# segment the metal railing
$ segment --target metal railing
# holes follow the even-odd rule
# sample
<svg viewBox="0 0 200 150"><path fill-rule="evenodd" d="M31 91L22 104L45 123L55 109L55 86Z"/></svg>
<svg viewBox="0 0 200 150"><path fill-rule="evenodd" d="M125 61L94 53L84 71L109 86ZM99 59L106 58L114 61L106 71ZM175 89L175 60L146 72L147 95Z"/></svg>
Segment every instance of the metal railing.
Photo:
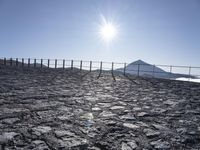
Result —
<svg viewBox="0 0 200 150"><path fill-rule="evenodd" d="M91 61L74 60L60 59L45 59L25 58L0 58L0 64L5 66L26 67L31 68L29 67L38 68L54 68L71 69L71 70L75 69L92 71L97 70L101 73L104 72L110 72L114 77L114 74L118 74L119 73L125 75L132 74L130 75L140 76L153 77L160 78L175 79L180 77L187 78L188 78L189 81L191 78L200 78L200 67L186 66L163 65L155 65L135 63L119 63L113 62Z"/></svg>

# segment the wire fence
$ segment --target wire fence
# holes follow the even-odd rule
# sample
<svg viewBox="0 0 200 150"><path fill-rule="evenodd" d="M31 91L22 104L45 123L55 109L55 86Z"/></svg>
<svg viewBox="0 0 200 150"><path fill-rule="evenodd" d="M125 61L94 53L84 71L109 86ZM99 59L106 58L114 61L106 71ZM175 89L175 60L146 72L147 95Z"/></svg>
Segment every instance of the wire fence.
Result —
<svg viewBox="0 0 200 150"><path fill-rule="evenodd" d="M24 58L0 58L0 64L6 66L20 67L24 67L29 68L29 67L36 68L53 68L72 69L86 70L91 71L98 70L101 74L104 70L106 72L110 72L113 74L111 75L117 74L132 75L149 77L164 78L168 79L187 78L188 80L192 79L196 79L200 78L200 67L186 66L163 65L154 65L143 63L138 62L132 63L121 63L113 62L91 61L74 60L60 59L44 59Z"/></svg>

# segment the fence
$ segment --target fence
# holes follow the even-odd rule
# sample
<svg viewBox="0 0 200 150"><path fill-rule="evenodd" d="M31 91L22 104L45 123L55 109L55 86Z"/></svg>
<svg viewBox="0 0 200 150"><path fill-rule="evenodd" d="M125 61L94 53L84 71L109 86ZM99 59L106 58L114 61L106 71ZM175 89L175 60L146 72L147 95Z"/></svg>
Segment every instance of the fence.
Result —
<svg viewBox="0 0 200 150"><path fill-rule="evenodd" d="M141 76L152 77L161 78L174 79L179 78L181 77L186 78L189 80L192 78L200 78L200 67L185 66L163 65L152 65L144 63L134 62L136 63L120 63L112 62L90 61L74 60L58 59L43 59L21 58L1 58L0 60L0 64L6 66L24 67L45 68L60 68L64 69L68 68L73 70L75 68L81 70L86 70L91 71L98 70L101 75L102 71L113 73L112 74L112 75L120 73L126 75L130 74L132 75Z"/></svg>

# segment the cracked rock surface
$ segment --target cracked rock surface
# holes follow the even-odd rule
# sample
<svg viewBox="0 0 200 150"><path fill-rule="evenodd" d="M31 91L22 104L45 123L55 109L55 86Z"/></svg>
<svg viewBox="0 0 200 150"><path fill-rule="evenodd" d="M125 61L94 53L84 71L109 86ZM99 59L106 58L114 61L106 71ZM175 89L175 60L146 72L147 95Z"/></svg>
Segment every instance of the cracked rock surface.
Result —
<svg viewBox="0 0 200 150"><path fill-rule="evenodd" d="M110 74L103 74L97 80L98 72L93 72L89 73L85 71L74 70L27 68L18 68L0 67L0 149L11 149L24 150L22 149L47 150L61 149L72 150L86 149L93 150L122 150L181 149L191 149L195 150L200 149L200 84L178 81L173 81L161 79L154 79L130 77L116 76L115 82Z"/></svg>

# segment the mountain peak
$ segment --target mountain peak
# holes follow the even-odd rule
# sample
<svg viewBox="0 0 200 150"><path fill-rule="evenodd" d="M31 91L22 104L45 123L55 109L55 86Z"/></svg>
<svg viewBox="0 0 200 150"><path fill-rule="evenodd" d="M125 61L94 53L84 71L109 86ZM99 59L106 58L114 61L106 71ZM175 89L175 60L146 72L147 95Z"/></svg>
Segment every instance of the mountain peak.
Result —
<svg viewBox="0 0 200 150"><path fill-rule="evenodd" d="M144 61L140 59L131 63L132 64L136 65L137 64L149 64L145 62Z"/></svg>

